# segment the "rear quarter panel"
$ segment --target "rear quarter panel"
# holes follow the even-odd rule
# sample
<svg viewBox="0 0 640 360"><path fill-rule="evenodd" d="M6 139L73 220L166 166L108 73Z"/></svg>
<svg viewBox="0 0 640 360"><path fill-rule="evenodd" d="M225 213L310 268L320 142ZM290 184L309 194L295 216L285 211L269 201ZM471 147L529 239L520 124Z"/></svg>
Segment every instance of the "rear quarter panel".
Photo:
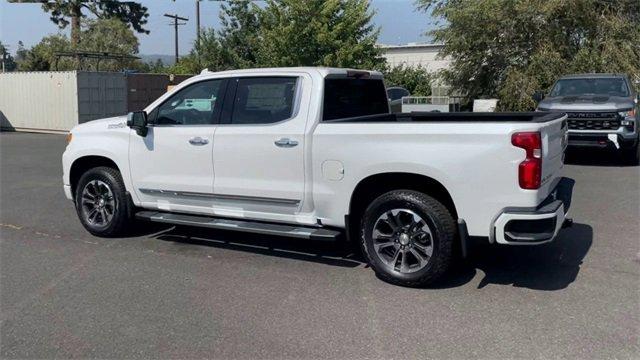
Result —
<svg viewBox="0 0 640 360"><path fill-rule="evenodd" d="M518 165L524 158L524 151L511 145L511 134L517 131L539 131L542 125L535 123L476 123L400 123L320 123L314 131L312 150L313 160L312 182L315 208L319 217L328 225L343 226L353 191L359 182L372 175L383 173L400 172L420 174L437 180L449 191L459 216L466 221L470 236L488 236L491 222L502 209L513 206L526 207L536 206L545 196L540 191L520 189L518 182ZM327 179L322 172L322 163L326 160L336 160L343 164L344 176L341 180Z"/></svg>

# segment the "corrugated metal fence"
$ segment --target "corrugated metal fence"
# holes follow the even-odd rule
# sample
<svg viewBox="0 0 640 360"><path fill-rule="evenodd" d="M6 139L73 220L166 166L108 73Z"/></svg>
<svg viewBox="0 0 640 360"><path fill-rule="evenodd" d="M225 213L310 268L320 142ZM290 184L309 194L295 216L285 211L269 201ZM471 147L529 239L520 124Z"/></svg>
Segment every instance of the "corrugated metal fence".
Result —
<svg viewBox="0 0 640 360"><path fill-rule="evenodd" d="M170 85L176 85L192 76L182 75L171 76L159 74L129 74L127 77L127 81L128 111L135 111L144 109L148 105L156 99L165 93Z"/></svg>
<svg viewBox="0 0 640 360"><path fill-rule="evenodd" d="M52 131L67 131L77 124L96 119L127 114L130 111L141 109L166 92L167 86L172 83L168 75L156 74L132 74L105 72L68 71L70 72L24 72L0 73L0 124L3 130ZM182 81L189 76L182 76L173 81L174 84Z"/></svg>

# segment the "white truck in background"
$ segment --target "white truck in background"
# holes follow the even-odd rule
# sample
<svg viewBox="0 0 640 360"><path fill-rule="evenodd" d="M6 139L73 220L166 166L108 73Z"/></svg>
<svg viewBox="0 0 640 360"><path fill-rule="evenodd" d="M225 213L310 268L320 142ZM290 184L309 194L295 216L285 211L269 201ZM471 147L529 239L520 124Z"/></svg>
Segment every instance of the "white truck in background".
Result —
<svg viewBox="0 0 640 360"><path fill-rule="evenodd" d="M368 262L383 280L411 287L428 284L443 275L454 258L454 246L459 243L463 251L468 237L482 237L493 243L508 245L534 245L554 240L563 225L570 204L572 180L561 177L564 152L567 142L567 124L565 114L539 113L425 113L391 114L381 73L377 72L329 68L276 68L203 73L186 81L139 112L120 117L94 121L77 126L68 135L69 142L63 156L63 179L65 195L74 202L80 221L87 230L97 236L125 235L133 219L314 239L334 239L343 234L359 243Z"/></svg>

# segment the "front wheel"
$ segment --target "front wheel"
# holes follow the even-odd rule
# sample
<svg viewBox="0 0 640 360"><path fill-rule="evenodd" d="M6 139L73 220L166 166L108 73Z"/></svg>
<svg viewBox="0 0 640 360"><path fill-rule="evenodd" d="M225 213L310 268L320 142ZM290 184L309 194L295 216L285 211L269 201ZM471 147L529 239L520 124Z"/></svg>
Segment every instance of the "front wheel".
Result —
<svg viewBox="0 0 640 360"><path fill-rule="evenodd" d="M366 210L361 222L361 245L370 265L379 277L388 282L405 286L423 286L433 282L442 276L448 268L452 259L452 248L456 233L456 229L453 217L444 205L437 200L421 192L406 190L396 190L382 195L373 201Z"/></svg>
<svg viewBox="0 0 640 360"><path fill-rule="evenodd" d="M132 222L130 205L120 173L115 169L108 167L98 167L89 170L81 176L76 187L75 204L79 218L83 226L93 235L104 237L123 235Z"/></svg>
<svg viewBox="0 0 640 360"><path fill-rule="evenodd" d="M636 165L640 164L640 138L639 138L634 146L626 150L626 156L628 160L632 165Z"/></svg>

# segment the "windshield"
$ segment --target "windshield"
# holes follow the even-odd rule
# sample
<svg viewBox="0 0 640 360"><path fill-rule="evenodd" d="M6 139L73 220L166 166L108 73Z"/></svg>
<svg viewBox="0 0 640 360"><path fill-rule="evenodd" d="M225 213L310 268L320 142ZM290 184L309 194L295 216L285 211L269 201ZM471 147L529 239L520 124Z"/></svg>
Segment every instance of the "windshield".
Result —
<svg viewBox="0 0 640 360"><path fill-rule="evenodd" d="M560 96L596 95L617 96L625 97L630 95L626 82L623 78L577 78L575 79L564 79L557 82L550 94L551 97Z"/></svg>

